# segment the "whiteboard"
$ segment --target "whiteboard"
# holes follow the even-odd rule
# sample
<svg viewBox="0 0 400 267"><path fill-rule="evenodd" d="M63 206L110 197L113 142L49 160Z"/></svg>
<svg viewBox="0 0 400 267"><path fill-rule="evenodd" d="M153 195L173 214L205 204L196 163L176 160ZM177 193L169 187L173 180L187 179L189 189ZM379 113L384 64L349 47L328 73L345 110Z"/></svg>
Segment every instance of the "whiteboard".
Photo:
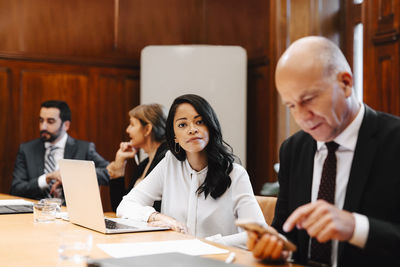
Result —
<svg viewBox="0 0 400 267"><path fill-rule="evenodd" d="M141 103L160 103L168 109L175 98L181 95L191 93L200 95L208 101L214 109L221 125L223 138L233 149L234 154L239 157L243 166L246 166L246 128L247 92L246 88L247 70L247 56L244 48L237 46L182 45L174 46L146 46L141 53L141 70L140 89Z"/></svg>

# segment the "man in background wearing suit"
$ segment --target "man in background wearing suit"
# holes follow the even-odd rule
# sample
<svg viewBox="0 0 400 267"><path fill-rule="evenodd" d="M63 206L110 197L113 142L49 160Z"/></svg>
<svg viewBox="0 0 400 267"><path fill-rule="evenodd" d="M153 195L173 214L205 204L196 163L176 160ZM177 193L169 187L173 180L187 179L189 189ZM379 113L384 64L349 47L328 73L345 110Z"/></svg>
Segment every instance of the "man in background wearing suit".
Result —
<svg viewBox="0 0 400 267"><path fill-rule="evenodd" d="M287 139L282 145L280 151L279 194L272 226L297 245L297 251L292 255L295 262L302 264L323 263L327 266L400 266L399 254L400 242L400 118L376 111L357 100L353 88L353 77L349 66L343 54L335 44L322 37L305 37L295 42L287 49L278 62L275 75L277 88L283 102L290 110L292 115L302 130ZM291 253L282 249L283 242L268 234L258 236L249 232L248 247L255 257L263 259L287 259ZM332 188L333 202L323 200L328 188ZM334 178L328 187L324 181L333 174ZM321 258L321 247L326 252ZM331 165L333 159L334 167L324 168Z"/></svg>
<svg viewBox="0 0 400 267"><path fill-rule="evenodd" d="M61 177L58 168L58 160L63 159L72 159L89 160L94 161L99 184L104 185L108 184L109 178L106 167L109 163L105 160L96 152L94 144L89 142L74 139L67 134L71 121L71 112L66 102L54 100L50 100L41 104L40 115L39 120L40 138L21 144L17 156L13 173L13 179L11 187L11 194L34 199L39 199L49 197L63 197Z"/></svg>

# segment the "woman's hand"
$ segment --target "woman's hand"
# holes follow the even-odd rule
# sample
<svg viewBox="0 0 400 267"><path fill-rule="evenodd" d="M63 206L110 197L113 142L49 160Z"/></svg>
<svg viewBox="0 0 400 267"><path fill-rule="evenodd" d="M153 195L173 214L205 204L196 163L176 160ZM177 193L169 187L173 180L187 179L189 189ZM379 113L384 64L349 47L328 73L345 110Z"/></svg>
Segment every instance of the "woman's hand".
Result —
<svg viewBox="0 0 400 267"><path fill-rule="evenodd" d="M150 226L163 227L168 227L175 231L186 234L188 231L186 225L185 225L173 218L163 214L156 212L155 212L150 215L148 222Z"/></svg>
<svg viewBox="0 0 400 267"><path fill-rule="evenodd" d="M116 154L115 161L111 162L107 167L107 170L109 174L111 179L116 178L118 178L125 175L125 167L127 158L132 158L136 155L137 151L131 144L130 142L120 142L120 147Z"/></svg>
<svg viewBox="0 0 400 267"><path fill-rule="evenodd" d="M115 161L119 164L126 161L128 158L132 158L136 155L137 151L132 145L131 142L122 142L121 141L119 150L117 151Z"/></svg>

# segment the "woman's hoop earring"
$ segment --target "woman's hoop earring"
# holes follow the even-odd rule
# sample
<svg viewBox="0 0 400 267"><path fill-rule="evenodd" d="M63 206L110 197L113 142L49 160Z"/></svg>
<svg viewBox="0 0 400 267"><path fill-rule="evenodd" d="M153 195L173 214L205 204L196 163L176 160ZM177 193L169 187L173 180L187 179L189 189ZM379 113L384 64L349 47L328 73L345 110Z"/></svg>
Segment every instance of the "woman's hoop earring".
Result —
<svg viewBox="0 0 400 267"><path fill-rule="evenodd" d="M179 143L175 143L175 148L174 149L176 154L179 154L180 150L180 146Z"/></svg>

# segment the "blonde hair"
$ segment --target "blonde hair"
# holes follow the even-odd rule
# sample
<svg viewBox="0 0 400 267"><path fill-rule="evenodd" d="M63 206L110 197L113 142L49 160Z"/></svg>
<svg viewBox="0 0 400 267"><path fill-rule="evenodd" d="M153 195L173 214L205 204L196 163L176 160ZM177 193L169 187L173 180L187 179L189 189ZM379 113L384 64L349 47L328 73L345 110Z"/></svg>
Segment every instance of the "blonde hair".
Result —
<svg viewBox="0 0 400 267"><path fill-rule="evenodd" d="M150 124L152 125L152 139L158 142L163 142L165 139L166 115L165 109L162 105L158 104L143 104L137 106L129 111L129 116L133 117L139 120L143 126Z"/></svg>

